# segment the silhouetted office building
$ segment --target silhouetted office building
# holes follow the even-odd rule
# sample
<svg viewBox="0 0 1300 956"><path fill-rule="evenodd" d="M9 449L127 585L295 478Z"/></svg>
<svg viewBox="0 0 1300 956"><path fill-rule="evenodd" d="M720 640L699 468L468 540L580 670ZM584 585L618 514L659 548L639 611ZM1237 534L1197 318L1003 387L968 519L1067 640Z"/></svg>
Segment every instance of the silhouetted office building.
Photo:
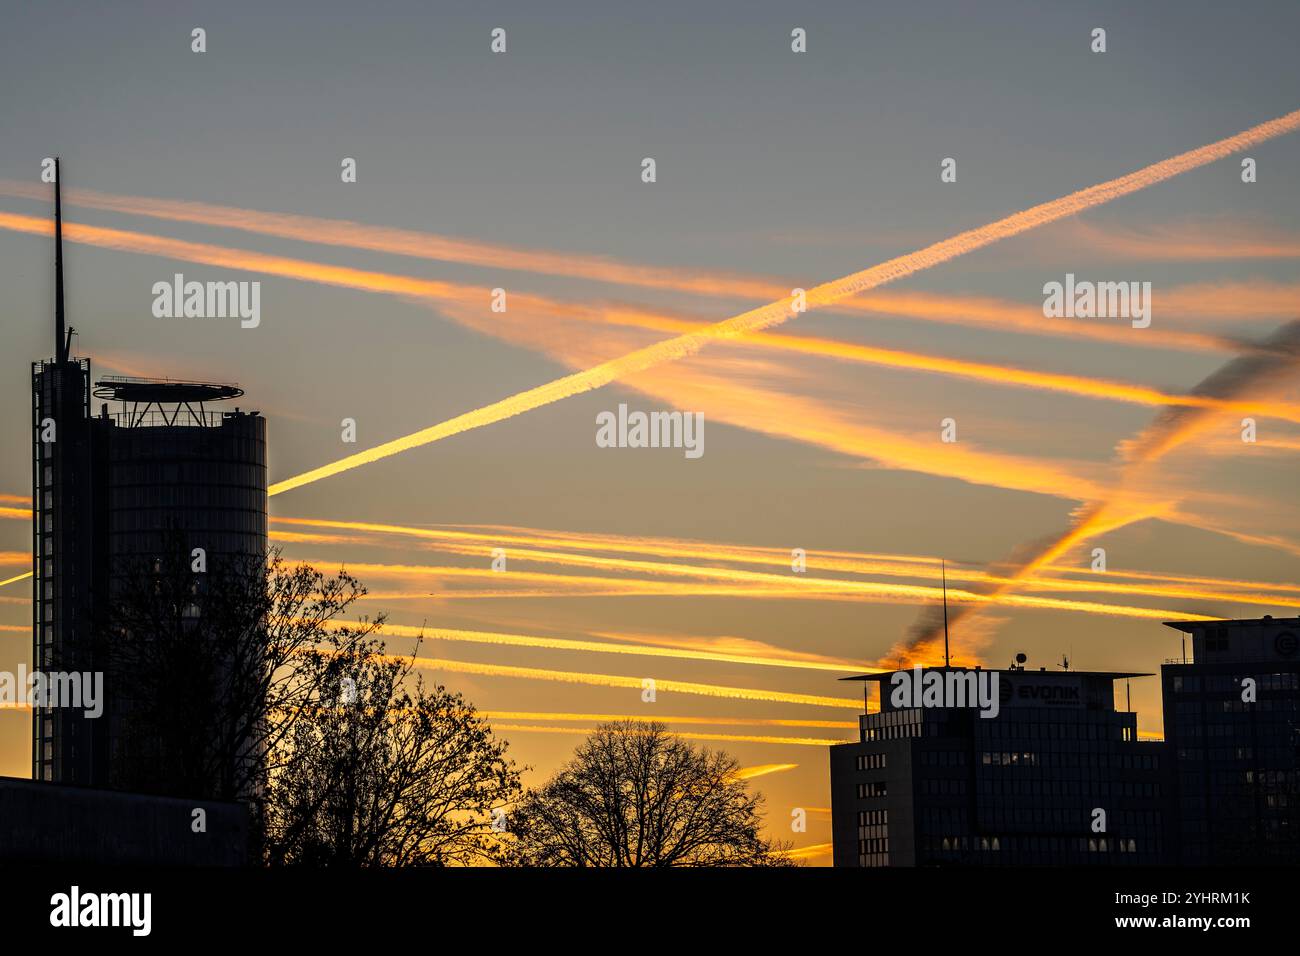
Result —
<svg viewBox="0 0 1300 956"><path fill-rule="evenodd" d="M1136 713L1115 710L1114 680L1148 675L1100 672L965 669L940 667L923 669L924 675L996 674L999 705L996 716L982 717L977 707L957 706L896 706L893 697L894 672L847 678L879 684L880 710L860 716L860 741L830 747L833 865L859 867L950 865L1152 864L1162 862L1165 849L1165 750L1161 743L1138 741ZM1104 811L1105 832L1094 832L1095 811Z"/></svg>
<svg viewBox="0 0 1300 956"><path fill-rule="evenodd" d="M1162 668L1165 740L1176 763L1176 797L1181 839L1180 862L1191 864L1300 863L1300 618L1264 619L1168 623L1192 637L1192 662L1168 662Z"/></svg>
<svg viewBox="0 0 1300 956"><path fill-rule="evenodd" d="M266 421L255 412L209 412L206 403L242 395L236 386L133 379L104 379L92 385L90 359L70 357L71 331L64 328L61 215L56 181L56 357L33 365L33 552L35 556L33 600L34 670L105 671L93 647L97 605L110 600L122 573L157 555L166 535L179 535L187 548L202 547L212 562L226 555L262 555L267 547ZM122 720L111 686L106 686L107 710L100 718L85 717L82 708L35 708L33 716L33 779L95 787L110 787L115 734ZM94 399L105 400L96 414Z"/></svg>
<svg viewBox="0 0 1300 956"><path fill-rule="evenodd" d="M0 862L12 865L76 864L126 866L244 866L253 861L249 839L251 824L249 807L242 803L149 795L0 777ZM206 826L197 833L193 827L194 810L203 809Z"/></svg>

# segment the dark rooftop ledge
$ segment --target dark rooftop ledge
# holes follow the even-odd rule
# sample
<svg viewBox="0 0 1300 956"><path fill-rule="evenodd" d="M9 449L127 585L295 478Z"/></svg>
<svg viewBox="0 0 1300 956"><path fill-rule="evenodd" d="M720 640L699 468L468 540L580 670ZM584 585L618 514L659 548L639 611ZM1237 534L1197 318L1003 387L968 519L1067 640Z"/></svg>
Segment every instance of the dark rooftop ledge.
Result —
<svg viewBox="0 0 1300 956"><path fill-rule="evenodd" d="M998 668L938 666L927 667L921 669L926 672L971 672L976 671L984 673L1029 674L1040 676L1054 676L1058 677L1077 676L1117 680L1138 677L1152 677L1154 673L1068 670L1046 670ZM900 670L893 670L840 678L840 680L865 681L884 681ZM910 672L914 668L903 668L902 671Z"/></svg>

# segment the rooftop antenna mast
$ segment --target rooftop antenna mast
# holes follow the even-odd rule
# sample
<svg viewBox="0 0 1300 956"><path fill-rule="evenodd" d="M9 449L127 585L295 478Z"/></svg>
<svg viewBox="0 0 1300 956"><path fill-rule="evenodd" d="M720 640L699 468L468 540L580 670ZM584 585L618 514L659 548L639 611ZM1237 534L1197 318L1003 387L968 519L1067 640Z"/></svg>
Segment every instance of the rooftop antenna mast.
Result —
<svg viewBox="0 0 1300 956"><path fill-rule="evenodd" d="M945 652L945 667L950 667L950 662L948 620L946 590L946 562L941 558L941 568L943 591L943 610L944 630Z"/></svg>
<svg viewBox="0 0 1300 956"><path fill-rule="evenodd" d="M60 363L66 361L68 348L65 337L64 278L62 255L61 184L60 159L55 156L55 224L56 316L55 360Z"/></svg>

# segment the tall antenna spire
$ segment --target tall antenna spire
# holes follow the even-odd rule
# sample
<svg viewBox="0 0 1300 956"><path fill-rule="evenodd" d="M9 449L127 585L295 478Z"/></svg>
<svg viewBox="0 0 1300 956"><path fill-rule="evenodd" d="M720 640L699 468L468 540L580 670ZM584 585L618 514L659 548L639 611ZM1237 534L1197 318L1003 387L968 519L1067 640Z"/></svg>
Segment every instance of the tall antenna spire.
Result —
<svg viewBox="0 0 1300 956"><path fill-rule="evenodd" d="M947 604L946 591L946 563L941 558L941 568L943 588L943 607L944 629L945 651L945 667L950 666Z"/></svg>
<svg viewBox="0 0 1300 956"><path fill-rule="evenodd" d="M60 160L55 156L55 254L56 288L55 316L56 322L55 358L57 362L67 361L67 350L65 335L64 284L62 253L61 186Z"/></svg>

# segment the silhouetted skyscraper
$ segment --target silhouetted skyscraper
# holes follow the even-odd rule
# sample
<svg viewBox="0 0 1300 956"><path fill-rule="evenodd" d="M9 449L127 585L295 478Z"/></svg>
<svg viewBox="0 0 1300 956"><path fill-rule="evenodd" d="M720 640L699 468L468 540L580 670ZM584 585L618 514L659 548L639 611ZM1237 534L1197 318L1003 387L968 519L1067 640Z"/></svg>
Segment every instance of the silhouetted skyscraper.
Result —
<svg viewBox="0 0 1300 956"><path fill-rule="evenodd" d="M140 379L104 379L92 386L90 359L70 357L71 330L65 331L59 169L56 160L56 335L54 359L33 363L33 668L45 671L104 671L107 665L95 648L96 615L112 597L116 576L159 553L165 535L179 535L187 548L202 547L208 556L265 554L267 543L266 421L256 412L210 412L204 403L238 397L243 392L235 386ZM109 705L102 717L92 718L75 708L36 707L33 716L33 777L38 780L94 786L111 786L115 737L122 718L111 683L104 688ZM95 398L106 400L97 415L91 412Z"/></svg>
<svg viewBox="0 0 1300 956"><path fill-rule="evenodd" d="M1162 667L1165 738L1177 765L1176 798L1181 838L1180 862L1187 864L1300 863L1300 618L1276 619L1267 616L1261 619L1183 622L1167 624L1192 636L1191 662L1169 662Z"/></svg>

